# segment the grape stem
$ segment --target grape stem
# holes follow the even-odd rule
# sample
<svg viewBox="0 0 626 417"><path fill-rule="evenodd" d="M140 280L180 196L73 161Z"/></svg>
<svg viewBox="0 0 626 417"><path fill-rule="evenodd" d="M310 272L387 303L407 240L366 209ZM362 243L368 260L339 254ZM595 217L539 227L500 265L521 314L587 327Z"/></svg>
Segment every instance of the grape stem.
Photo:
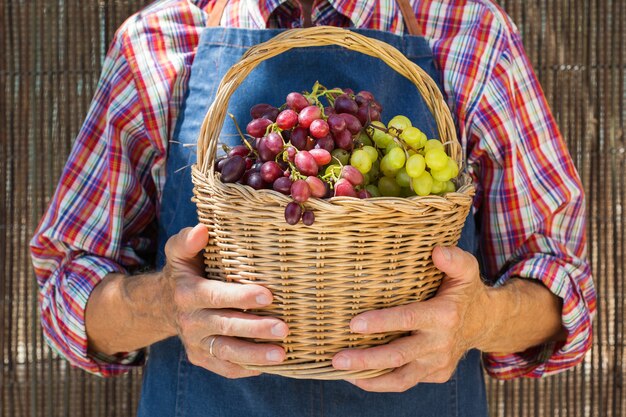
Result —
<svg viewBox="0 0 626 417"><path fill-rule="evenodd" d="M229 117L232 119L239 134L242 140L246 146L250 151L252 153L257 156L258 156L257 152L253 148L245 137L245 136L240 129L235 116L231 113L229 113ZM227 145L222 145L225 146Z"/></svg>

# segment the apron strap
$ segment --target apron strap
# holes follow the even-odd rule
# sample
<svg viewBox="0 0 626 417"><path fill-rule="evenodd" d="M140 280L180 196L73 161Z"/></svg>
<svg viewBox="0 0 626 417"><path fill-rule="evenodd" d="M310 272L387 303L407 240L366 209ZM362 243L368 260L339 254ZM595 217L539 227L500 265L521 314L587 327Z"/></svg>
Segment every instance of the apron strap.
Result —
<svg viewBox="0 0 626 417"><path fill-rule="evenodd" d="M408 31L410 35L419 36L423 36L415 14L408 0L396 0ZM215 27L219 26L224 10L228 0L216 0L215 4L208 17L206 27Z"/></svg>

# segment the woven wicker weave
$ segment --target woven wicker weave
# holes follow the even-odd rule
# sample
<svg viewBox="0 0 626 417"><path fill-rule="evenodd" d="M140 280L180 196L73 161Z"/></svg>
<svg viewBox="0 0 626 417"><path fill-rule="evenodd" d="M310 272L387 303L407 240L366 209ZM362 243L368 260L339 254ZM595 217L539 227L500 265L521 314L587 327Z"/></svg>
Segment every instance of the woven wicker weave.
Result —
<svg viewBox="0 0 626 417"><path fill-rule="evenodd" d="M416 94L422 94L436 119L441 141L445 143L449 154L462 166L462 153L457 141L451 116L438 88L426 73L391 46L344 29L327 26L286 31L267 42L251 48L224 76L202 126L198 144L198 163L192 170L195 197L200 221L209 227L210 239L205 255L206 272L210 278L246 283L252 282L266 286L275 294L273 306L253 313L279 317L289 325L290 333L283 343L288 358L282 365L249 368L296 378L334 379L373 377L389 370L349 372L335 370L331 365L332 356L342 349L369 347L389 342L401 335L397 333L362 336L349 332L349 320L358 313L423 300L434 294L442 277L431 261L431 252L435 245L455 245L472 202L474 190L466 173L459 178L459 190L444 197L378 198L362 200L342 196L326 200L312 199L305 204L316 213L314 226L288 225L284 219L284 208L292 199L271 190L255 190L244 185L222 183L212 168L229 98L250 72L261 62L295 47L338 45L379 58L416 85Z"/></svg>

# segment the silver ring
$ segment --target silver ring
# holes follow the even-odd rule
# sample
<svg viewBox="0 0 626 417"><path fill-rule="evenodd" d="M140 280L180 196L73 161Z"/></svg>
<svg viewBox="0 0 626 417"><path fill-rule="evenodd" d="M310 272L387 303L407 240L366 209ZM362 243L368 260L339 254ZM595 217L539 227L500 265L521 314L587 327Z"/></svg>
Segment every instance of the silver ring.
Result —
<svg viewBox="0 0 626 417"><path fill-rule="evenodd" d="M213 335L209 345L209 354L211 357L215 357L215 355L213 351L215 341L216 341L218 337L217 335Z"/></svg>

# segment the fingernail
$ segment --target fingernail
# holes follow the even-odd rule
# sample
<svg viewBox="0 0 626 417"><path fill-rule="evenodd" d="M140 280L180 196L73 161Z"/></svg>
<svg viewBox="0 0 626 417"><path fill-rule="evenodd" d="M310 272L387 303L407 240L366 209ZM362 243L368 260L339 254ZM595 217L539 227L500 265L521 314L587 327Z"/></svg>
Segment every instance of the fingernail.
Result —
<svg viewBox="0 0 626 417"><path fill-rule="evenodd" d="M365 320L361 319L355 319L352 323L352 328L354 332L363 332L367 330L367 324Z"/></svg>
<svg viewBox="0 0 626 417"><path fill-rule="evenodd" d="M268 295L264 294L260 294L256 296L256 302L260 305L267 305L271 303L271 299Z"/></svg>
<svg viewBox="0 0 626 417"><path fill-rule="evenodd" d="M282 356L280 351L276 350L270 350L266 355L266 359L271 362L279 362L282 360Z"/></svg>
<svg viewBox="0 0 626 417"><path fill-rule="evenodd" d="M277 323L272 327L271 332L274 336L281 337L287 336L286 335L285 326L281 323Z"/></svg>
<svg viewBox="0 0 626 417"><path fill-rule="evenodd" d="M336 368L342 369L346 369L350 368L351 362L349 358L341 356L334 359L333 362Z"/></svg>
<svg viewBox="0 0 626 417"><path fill-rule="evenodd" d="M451 259L451 254L450 250L446 247L445 246L441 246L440 249L441 252L445 259L445 260L449 262Z"/></svg>

